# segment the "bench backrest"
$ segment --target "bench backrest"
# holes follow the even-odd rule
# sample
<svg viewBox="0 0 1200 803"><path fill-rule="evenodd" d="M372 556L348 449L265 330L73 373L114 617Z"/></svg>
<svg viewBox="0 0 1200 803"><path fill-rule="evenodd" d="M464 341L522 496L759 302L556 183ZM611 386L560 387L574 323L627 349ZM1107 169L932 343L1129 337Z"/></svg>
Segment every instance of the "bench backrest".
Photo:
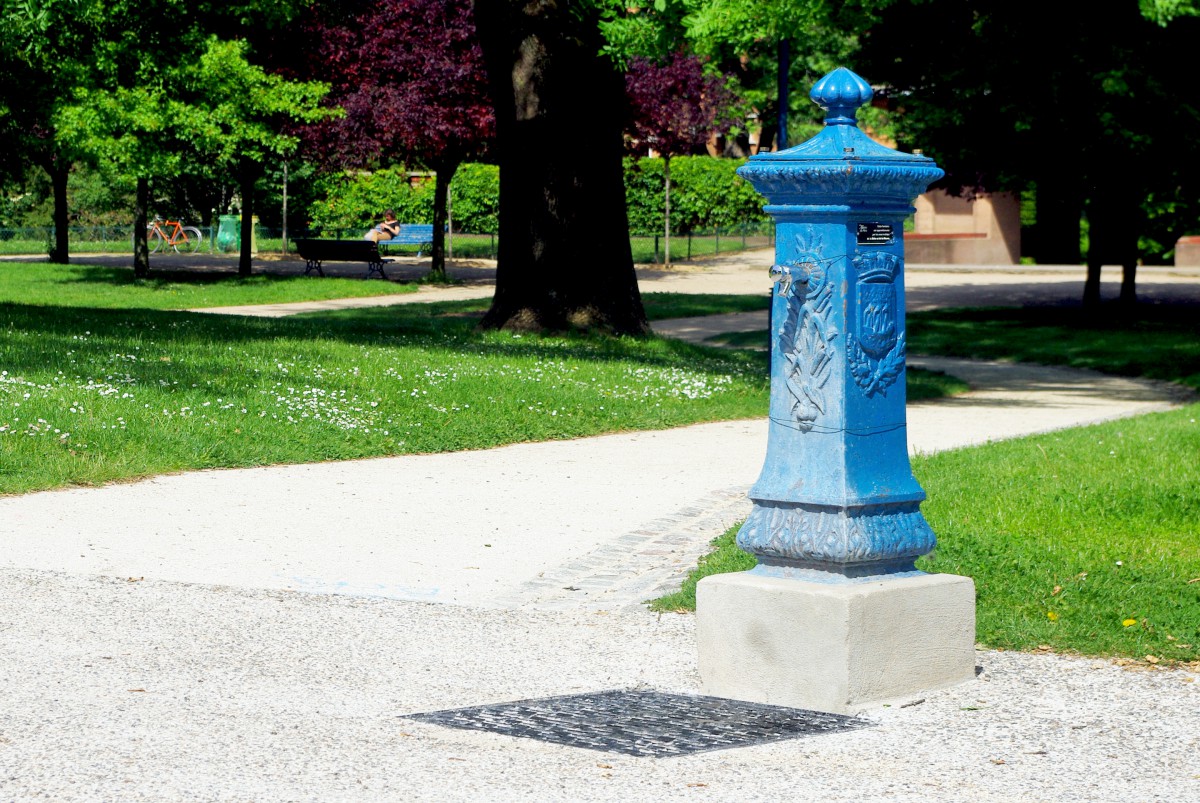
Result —
<svg viewBox="0 0 1200 803"><path fill-rule="evenodd" d="M396 244L423 244L432 242L433 236L433 224L400 224L398 233L389 240L381 241Z"/></svg>
<svg viewBox="0 0 1200 803"><path fill-rule="evenodd" d="M379 262L381 258L376 242L366 240L342 240L296 239L295 244L300 257L309 260Z"/></svg>

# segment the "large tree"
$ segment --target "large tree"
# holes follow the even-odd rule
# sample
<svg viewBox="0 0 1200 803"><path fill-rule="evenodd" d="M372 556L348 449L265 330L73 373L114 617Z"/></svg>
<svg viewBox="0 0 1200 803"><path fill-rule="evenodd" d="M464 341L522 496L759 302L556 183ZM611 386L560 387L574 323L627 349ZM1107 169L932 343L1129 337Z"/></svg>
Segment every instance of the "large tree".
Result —
<svg viewBox="0 0 1200 803"><path fill-rule="evenodd" d="M762 127L757 150L781 149L819 130L821 120L804 92L790 92L792 85L809 86L819 77L844 62L854 50L856 34L872 23L879 9L893 0L853 0L844 3L827 0L761 0L752 4L738 0L673 0L688 8L683 22L687 38L699 54L713 58L722 69L738 77L741 93L757 110ZM749 156L749 141L743 137L737 148Z"/></svg>
<svg viewBox="0 0 1200 803"><path fill-rule="evenodd" d="M25 161L44 166L54 183L56 240L51 257L66 261L67 239L66 179L75 160L86 160L112 175L136 180L134 269L139 276L148 271L145 235L151 179L178 174L188 166L209 168L236 160L242 166L286 149L289 141L278 136L279 120L311 113L319 87L293 86L250 65L246 46L236 35L264 29L285 18L298 0L230 2L225 3L172 0L44 0L35 3L6 0L0 10L6 45L1 54L7 78L3 101L23 124L19 149ZM249 237L244 238L243 269L248 271Z"/></svg>
<svg viewBox="0 0 1200 803"><path fill-rule="evenodd" d="M637 336L649 332L633 266L625 204L622 168L625 97L623 77L615 62L602 54L601 11L597 3L560 0L477 0L475 12L496 114L496 154L500 167L499 245L496 294L481 326L517 330L558 330L581 327Z"/></svg>
<svg viewBox="0 0 1200 803"><path fill-rule="evenodd" d="M68 262L70 214L67 199L67 187L70 171L79 154L60 135L55 122L58 112L71 100L77 90L90 85L95 58L94 27L103 12L99 0L46 0L37 4L4 0L0 5L0 95L0 169L19 170L22 165L37 165L49 175L53 199L54 241L50 249L51 262Z"/></svg>
<svg viewBox="0 0 1200 803"><path fill-rule="evenodd" d="M1033 0L983 0L971 4L911 0L893 5L862 41L861 72L889 86L888 96L904 113L899 117L903 142L922 148L949 170L945 186L952 191L1032 190L1036 199L1036 226L1026 247L1040 262L1076 264L1080 261L1081 217L1089 222L1088 272L1083 301L1091 306L1098 301L1101 264L1123 265L1122 300L1134 301L1136 268L1150 216L1162 220L1162 209L1196 209L1200 144L1193 135L1200 110L1180 59L1200 32L1200 19L1177 17L1189 4L1124 1L1100 14L1078 14L1070 26L1029 25L1044 9ZM940 42L936 57L930 57L929 40ZM1162 232L1171 242L1182 232ZM1180 223L1191 222L1183 215L1172 216Z"/></svg>
<svg viewBox="0 0 1200 803"><path fill-rule="evenodd" d="M299 139L286 131L292 124L313 122L333 116L333 110L318 105L329 87L318 82L290 81L280 75L268 72L248 60L248 45L242 41L221 41L214 36L209 38L195 65L182 71L177 82L192 105L191 130L187 131L193 151L224 167L238 178L241 188L241 245L239 257L239 274L251 274L252 231L255 203L255 185L269 162L284 158L295 150Z"/></svg>
<svg viewBox="0 0 1200 803"><path fill-rule="evenodd" d="M493 133L493 115L469 0L377 0L367 3L314 7L302 27L301 36L310 43L308 60L294 69L333 85L327 104L344 108L346 116L311 128L307 133L310 155L340 167L362 168L393 161L430 168L436 175L431 278L445 278L445 238L448 189L460 164L480 154Z"/></svg>

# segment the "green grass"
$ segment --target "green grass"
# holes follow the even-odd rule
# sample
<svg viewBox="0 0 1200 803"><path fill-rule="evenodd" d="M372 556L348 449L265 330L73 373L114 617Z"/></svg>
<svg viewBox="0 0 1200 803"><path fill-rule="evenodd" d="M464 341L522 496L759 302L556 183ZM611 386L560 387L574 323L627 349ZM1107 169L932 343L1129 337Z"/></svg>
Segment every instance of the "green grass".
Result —
<svg viewBox="0 0 1200 803"><path fill-rule="evenodd" d="M111 310L2 304L0 316L0 494L119 480L184 469L288 463L455 450L756 416L767 407L766 362L758 355L697 347L670 340L576 336L552 337L473 332L475 318L450 305L409 305L280 319L257 319L146 310Z"/></svg>
<svg viewBox="0 0 1200 803"><path fill-rule="evenodd" d="M914 461L914 472L930 494L923 509L940 542L935 554L921 562L927 571L972 575L978 587L978 640L991 647L1031 649L1041 645L1091 655L1145 656L1200 661L1200 581L1200 553L1200 404L1179 410L931 456Z"/></svg>
<svg viewBox="0 0 1200 803"><path fill-rule="evenodd" d="M1167 663L1200 659L1200 406L915 458L912 469L930 497L921 507L939 539L938 549L918 563L922 570L970 575L977 585L977 641L988 647L1028 650L1046 646L1062 652L1141 659L1148 655ZM910 346L915 351L997 359L1024 359L1162 379L1196 386L1200 360L1200 320L1184 311L1150 310L1140 316L1096 321L1075 310L1002 310L933 311L909 317ZM680 591L651 603L658 610L694 610L696 581L709 574L750 569L755 561L734 545L736 527L721 536Z"/></svg>
<svg viewBox="0 0 1200 803"><path fill-rule="evenodd" d="M415 292L417 285L355 279L278 276L258 274L243 279L231 273L153 270L150 278L136 279L129 268L38 263L0 262L0 302L65 307L168 309L187 309L207 307L323 300L347 297L362 297Z"/></svg>
<svg viewBox="0 0 1200 803"><path fill-rule="evenodd" d="M769 309L770 301L770 294L755 295L695 294L673 293L644 293L641 298L649 320L657 320L765 310Z"/></svg>
<svg viewBox="0 0 1200 803"><path fill-rule="evenodd" d="M939 538L936 551L917 563L925 571L966 575L975 579L977 591L977 641L986 647L1025 650L1047 645L1060 652L1140 658L1150 654L1165 661L1200 661L1200 460L1200 404L1181 410L915 458L914 473L930 497L921 508ZM654 610L695 610L695 583L709 574L748 570L756 561L735 546L736 526L714 541L714 547L678 591L651 603Z"/></svg>

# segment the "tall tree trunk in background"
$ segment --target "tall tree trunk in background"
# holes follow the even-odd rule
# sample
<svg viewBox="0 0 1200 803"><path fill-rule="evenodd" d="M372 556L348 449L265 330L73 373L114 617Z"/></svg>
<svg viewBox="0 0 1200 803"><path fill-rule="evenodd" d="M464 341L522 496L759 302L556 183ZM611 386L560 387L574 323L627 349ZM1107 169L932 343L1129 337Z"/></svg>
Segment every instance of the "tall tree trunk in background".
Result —
<svg viewBox="0 0 1200 803"><path fill-rule="evenodd" d="M1081 219L1083 203L1079 176L1061 166L1052 164L1045 167L1037 178L1036 209L1035 258L1039 264L1079 265L1080 261Z"/></svg>
<svg viewBox="0 0 1200 803"><path fill-rule="evenodd" d="M670 267L670 155L664 156L664 231L664 267Z"/></svg>
<svg viewBox="0 0 1200 803"><path fill-rule="evenodd" d="M1103 259L1099 250L1094 248L1089 248L1084 289L1082 299L1082 303L1085 309L1094 310L1098 309L1101 301L1100 290L1101 272L1103 264Z"/></svg>
<svg viewBox="0 0 1200 803"><path fill-rule="evenodd" d="M786 39L781 39L778 44L777 88L778 106L777 134L778 150L784 150L789 146L788 127L788 115L790 103L789 93L791 58L790 53L790 42Z"/></svg>
<svg viewBox="0 0 1200 803"><path fill-rule="evenodd" d="M768 100L759 114L759 122L760 126L759 137L754 153L770 153L774 146L779 128L777 103Z"/></svg>
<svg viewBox="0 0 1200 803"><path fill-rule="evenodd" d="M146 234L148 222L149 182L146 177L138 177L136 184L135 202L134 206L133 261L134 275L138 278L146 278L149 274L149 260Z"/></svg>
<svg viewBox="0 0 1200 803"><path fill-rule="evenodd" d="M1136 257L1130 261L1123 263L1122 268L1122 281L1119 298L1119 303L1124 307L1129 308L1137 304L1136 283L1137 262Z"/></svg>
<svg viewBox="0 0 1200 803"><path fill-rule="evenodd" d="M242 204L241 215L241 240L238 270L239 275L245 277L252 274L254 223L254 205L255 185L263 170L262 165L249 159L243 159L240 168L240 188Z"/></svg>
<svg viewBox="0 0 1200 803"><path fill-rule="evenodd" d="M1121 306L1128 308L1136 304L1136 273L1139 254L1138 240L1143 223L1143 215L1139 191L1133 179L1134 171L1117 165L1114 160L1108 160L1101 180L1092 190L1087 209L1089 224L1088 269L1083 298L1084 307L1095 308L1100 304L1101 269L1103 265L1120 265L1122 269L1122 281L1119 299Z"/></svg>
<svg viewBox="0 0 1200 803"><path fill-rule="evenodd" d="M603 42L598 27L598 11L593 4L571 4L564 0L476 0L476 25L484 54L496 115L498 160L500 167L499 249L495 298L480 326L513 330L558 330L582 328L637 335L649 333L632 260L622 174L624 80L613 64L599 54Z"/></svg>
<svg viewBox="0 0 1200 803"><path fill-rule="evenodd" d="M443 282L447 279L445 262L446 258L446 244L448 218L447 203L451 183L460 164L459 160L436 165L432 250L431 255L432 259L429 277L432 281Z"/></svg>
<svg viewBox="0 0 1200 803"><path fill-rule="evenodd" d="M69 260L69 211L67 193L67 185L71 166L59 158L53 157L47 169L52 182L54 203L53 215L55 234L55 241L49 255L50 261L54 263L67 264Z"/></svg>

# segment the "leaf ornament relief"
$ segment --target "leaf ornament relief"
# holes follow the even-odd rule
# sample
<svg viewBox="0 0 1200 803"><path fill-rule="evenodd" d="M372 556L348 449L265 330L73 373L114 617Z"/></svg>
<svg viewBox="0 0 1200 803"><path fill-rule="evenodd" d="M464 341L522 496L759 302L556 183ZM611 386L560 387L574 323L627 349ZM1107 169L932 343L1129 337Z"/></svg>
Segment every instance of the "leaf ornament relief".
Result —
<svg viewBox="0 0 1200 803"><path fill-rule="evenodd" d="M847 355L850 372L856 383L867 397L871 397L878 393L886 395L886 389L896 382L904 370L906 353L904 333L898 333L898 307L894 282L902 260L894 254L883 252L873 252L856 256L853 261L858 276L857 293L857 337L851 333L847 338Z"/></svg>
<svg viewBox="0 0 1200 803"><path fill-rule="evenodd" d="M794 282L789 289L786 321L779 334L778 349L785 362L783 377L793 400L791 408L794 422L800 432L809 432L826 408L825 386L829 379L834 350L830 344L838 334L828 321L831 304L832 288L827 279L827 268L815 255L802 252L790 265ZM809 245L797 237L797 246Z"/></svg>

